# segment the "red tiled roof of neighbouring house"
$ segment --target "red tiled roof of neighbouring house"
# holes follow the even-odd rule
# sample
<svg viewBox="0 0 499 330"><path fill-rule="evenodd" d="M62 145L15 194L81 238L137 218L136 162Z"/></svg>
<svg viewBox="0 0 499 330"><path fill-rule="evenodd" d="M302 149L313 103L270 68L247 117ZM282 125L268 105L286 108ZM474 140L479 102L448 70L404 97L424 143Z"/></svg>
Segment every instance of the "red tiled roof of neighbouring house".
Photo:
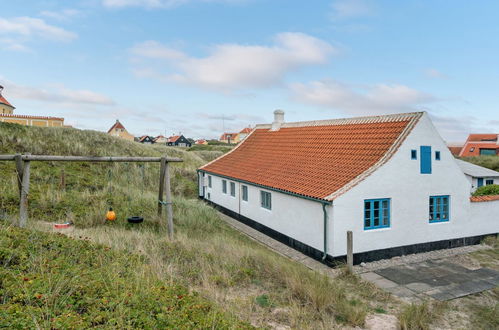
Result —
<svg viewBox="0 0 499 330"><path fill-rule="evenodd" d="M470 199L471 202L482 202L495 201L499 201L499 195L489 195L485 196L471 196Z"/></svg>
<svg viewBox="0 0 499 330"><path fill-rule="evenodd" d="M145 136L141 136L139 139L139 142L143 142L143 141L150 136L147 135L143 135Z"/></svg>
<svg viewBox="0 0 499 330"><path fill-rule="evenodd" d="M409 113L394 115L293 123L284 123L278 131L270 131L271 125L257 125L250 135L240 144L228 153L202 167L201 170L263 186L316 199L331 200L361 181L389 159L424 113Z"/></svg>
<svg viewBox="0 0 499 330"><path fill-rule="evenodd" d="M197 144L202 144L206 143L206 140L203 139L199 139L194 142Z"/></svg>
<svg viewBox="0 0 499 330"><path fill-rule="evenodd" d="M252 129L248 127L243 129L239 132L245 134L249 134L252 130Z"/></svg>
<svg viewBox="0 0 499 330"><path fill-rule="evenodd" d="M463 147L464 146L448 146L448 148L454 156L458 156Z"/></svg>
<svg viewBox="0 0 499 330"><path fill-rule="evenodd" d="M175 136L173 136L169 137L168 141L173 143L177 141L181 136L179 135Z"/></svg>
<svg viewBox="0 0 499 330"><path fill-rule="evenodd" d="M7 105L15 109L15 107L11 104L0 94L0 103Z"/></svg>
<svg viewBox="0 0 499 330"><path fill-rule="evenodd" d="M109 129L107 133L109 133L115 129L125 129L125 127L118 121L120 120L116 120L116 123Z"/></svg>
<svg viewBox="0 0 499 330"><path fill-rule="evenodd" d="M470 134L468 137L467 142L472 142L470 141L476 142L489 141L493 141L497 142L498 138L498 134Z"/></svg>
<svg viewBox="0 0 499 330"><path fill-rule="evenodd" d="M64 118L57 117L43 116L22 115L14 114L0 114L0 116L5 117L13 118L30 119L50 120L64 121Z"/></svg>

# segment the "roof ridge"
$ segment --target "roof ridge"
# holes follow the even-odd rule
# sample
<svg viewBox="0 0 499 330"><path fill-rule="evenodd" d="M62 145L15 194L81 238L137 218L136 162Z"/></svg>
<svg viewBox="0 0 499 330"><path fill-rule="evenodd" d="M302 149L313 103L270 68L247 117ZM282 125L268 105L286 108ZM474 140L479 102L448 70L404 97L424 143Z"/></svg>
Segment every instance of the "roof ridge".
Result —
<svg viewBox="0 0 499 330"><path fill-rule="evenodd" d="M412 113L412 117L407 125L394 142L381 158L372 166L336 191L329 195L324 198L327 200L332 200L349 190L356 185L362 181L383 165L389 160L390 160L402 143L412 130L419 120L426 112L416 112Z"/></svg>
<svg viewBox="0 0 499 330"><path fill-rule="evenodd" d="M415 118L419 118L426 112L414 112L394 114L384 115L368 116L345 118L331 119L310 121L292 122L286 122L281 125L281 128L303 127L318 126L341 125L361 124L374 123L384 122L397 121L409 120ZM270 129L272 125L270 124L258 124L254 129Z"/></svg>

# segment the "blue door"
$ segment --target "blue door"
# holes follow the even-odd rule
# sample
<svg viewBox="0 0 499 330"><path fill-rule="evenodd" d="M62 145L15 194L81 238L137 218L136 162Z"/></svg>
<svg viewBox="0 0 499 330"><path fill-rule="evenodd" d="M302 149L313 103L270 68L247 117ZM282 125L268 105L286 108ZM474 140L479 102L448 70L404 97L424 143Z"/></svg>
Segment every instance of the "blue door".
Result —
<svg viewBox="0 0 499 330"><path fill-rule="evenodd" d="M483 186L483 183L484 179L482 178L478 178L477 181L477 186L479 187Z"/></svg>
<svg viewBox="0 0 499 330"><path fill-rule="evenodd" d="M421 174L431 174L432 172L432 168L431 159L432 157L431 146L421 146L420 149L420 170Z"/></svg>

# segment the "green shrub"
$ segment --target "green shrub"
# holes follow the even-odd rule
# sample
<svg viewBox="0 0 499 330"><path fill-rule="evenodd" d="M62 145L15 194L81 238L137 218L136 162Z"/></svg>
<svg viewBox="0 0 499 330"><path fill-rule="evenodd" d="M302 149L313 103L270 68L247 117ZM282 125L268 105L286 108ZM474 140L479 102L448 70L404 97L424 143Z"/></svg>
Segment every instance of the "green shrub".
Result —
<svg viewBox="0 0 499 330"><path fill-rule="evenodd" d="M497 184L491 184L493 185L488 185L482 186L476 189L476 190L473 194L473 196L478 196L495 195L499 195L499 185Z"/></svg>

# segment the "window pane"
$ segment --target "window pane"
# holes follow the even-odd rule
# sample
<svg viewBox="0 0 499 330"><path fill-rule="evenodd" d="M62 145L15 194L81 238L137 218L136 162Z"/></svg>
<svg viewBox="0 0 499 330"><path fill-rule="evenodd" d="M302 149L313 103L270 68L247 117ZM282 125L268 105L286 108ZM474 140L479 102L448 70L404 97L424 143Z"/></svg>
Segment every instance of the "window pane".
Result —
<svg viewBox="0 0 499 330"><path fill-rule="evenodd" d="M371 207L371 202L369 201L365 201L365 206L364 204L365 210L372 208Z"/></svg>
<svg viewBox="0 0 499 330"><path fill-rule="evenodd" d="M366 209L365 212L365 219L370 219L371 215L371 211L370 209Z"/></svg>
<svg viewBox="0 0 499 330"><path fill-rule="evenodd" d="M384 226L388 226L389 225L389 221L388 214L385 214L387 215L383 217L383 224ZM388 213L388 211L385 212Z"/></svg>
<svg viewBox="0 0 499 330"><path fill-rule="evenodd" d="M370 220L370 218L366 218L365 221L364 226L367 228L371 227Z"/></svg>
<svg viewBox="0 0 499 330"><path fill-rule="evenodd" d="M378 201L374 201L374 205L373 203L374 209L379 209L379 206L380 202Z"/></svg>

